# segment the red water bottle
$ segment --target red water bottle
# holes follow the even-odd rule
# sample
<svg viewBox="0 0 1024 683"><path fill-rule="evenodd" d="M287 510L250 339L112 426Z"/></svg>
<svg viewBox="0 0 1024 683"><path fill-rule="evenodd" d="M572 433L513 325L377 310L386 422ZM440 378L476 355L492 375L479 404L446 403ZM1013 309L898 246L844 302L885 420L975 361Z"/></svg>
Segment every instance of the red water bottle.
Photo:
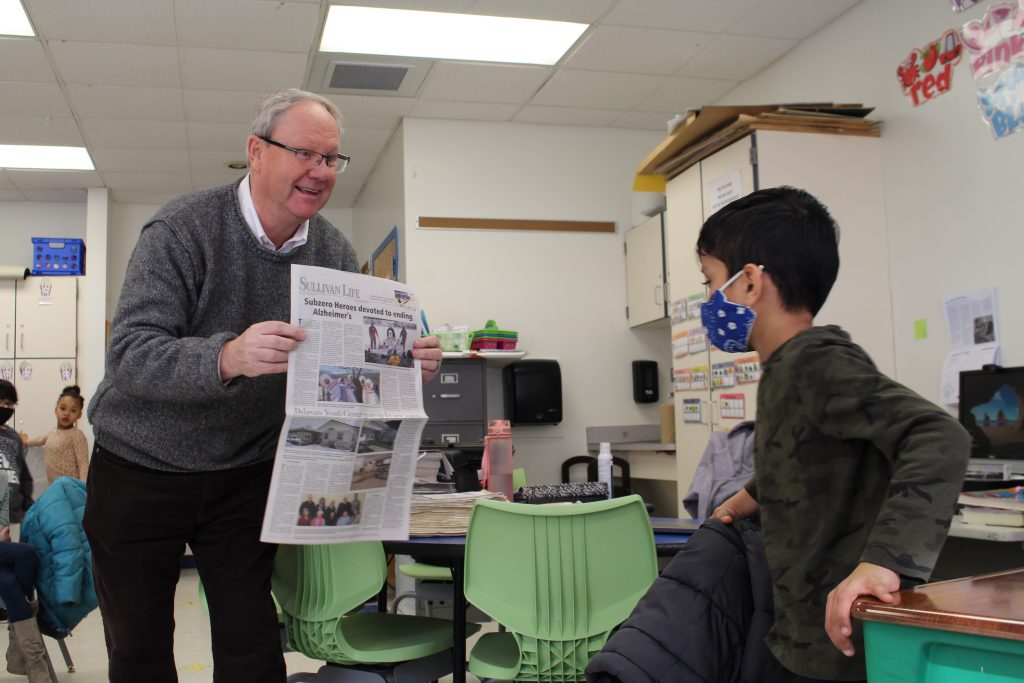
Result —
<svg viewBox="0 0 1024 683"><path fill-rule="evenodd" d="M486 437L483 464L484 484L486 489L492 492L502 492L509 501L513 501L513 492L512 455L513 451L510 432L510 422L506 420L490 420Z"/></svg>

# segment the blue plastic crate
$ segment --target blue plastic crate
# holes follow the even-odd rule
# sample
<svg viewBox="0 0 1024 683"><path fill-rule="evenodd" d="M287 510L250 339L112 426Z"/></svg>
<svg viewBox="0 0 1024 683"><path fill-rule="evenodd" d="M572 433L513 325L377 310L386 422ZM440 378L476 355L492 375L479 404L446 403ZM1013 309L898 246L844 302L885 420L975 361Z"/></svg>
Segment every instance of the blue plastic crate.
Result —
<svg viewBox="0 0 1024 683"><path fill-rule="evenodd" d="M31 275L84 275L86 251L84 241L76 238L39 238L33 237L33 263L31 271Z"/></svg>

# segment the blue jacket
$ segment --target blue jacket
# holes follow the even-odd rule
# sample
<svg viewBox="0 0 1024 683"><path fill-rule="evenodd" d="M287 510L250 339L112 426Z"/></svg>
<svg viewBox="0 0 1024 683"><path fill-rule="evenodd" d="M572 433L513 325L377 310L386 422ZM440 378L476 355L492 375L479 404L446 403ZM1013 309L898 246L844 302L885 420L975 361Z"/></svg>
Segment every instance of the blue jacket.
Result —
<svg viewBox="0 0 1024 683"><path fill-rule="evenodd" d="M50 627L59 635L65 635L98 605L93 580L91 553L82 525L86 499L86 487L84 482L70 477L60 477L51 484L27 512L22 523L20 540L35 547L38 558L36 585L39 595L41 627Z"/></svg>

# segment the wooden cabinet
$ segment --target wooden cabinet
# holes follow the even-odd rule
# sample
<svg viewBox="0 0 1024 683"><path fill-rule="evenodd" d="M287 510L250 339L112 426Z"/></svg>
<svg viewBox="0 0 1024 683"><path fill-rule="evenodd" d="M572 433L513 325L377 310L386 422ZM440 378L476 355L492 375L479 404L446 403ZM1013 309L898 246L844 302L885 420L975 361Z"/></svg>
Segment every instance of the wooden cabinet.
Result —
<svg viewBox="0 0 1024 683"><path fill-rule="evenodd" d="M876 138L775 131L755 131L668 181L665 232L667 278L672 326L674 396L677 443L676 458L678 500L686 493L712 431L730 429L744 419L755 419L759 360L755 354L726 354L710 347L699 319L699 304L707 295L695 249L702 222L727 203L761 188L787 185L806 189L828 207L840 228L840 274L830 296L815 320L817 324L840 324L870 354L884 374L894 374L894 351L887 229L885 220L880 141Z"/></svg>
<svg viewBox="0 0 1024 683"><path fill-rule="evenodd" d="M658 214L637 225L626 232L625 239L627 283L627 316L629 325L633 327L665 319L667 314L664 235L663 226L663 214Z"/></svg>
<svg viewBox="0 0 1024 683"><path fill-rule="evenodd" d="M62 388L76 382L77 326L77 277L31 277L21 281L0 281L0 378L13 382L19 394L19 402L14 418L8 425L35 438L44 434L55 426L54 407ZM29 450L28 462L35 482L35 495L39 494L47 487L41 447Z"/></svg>

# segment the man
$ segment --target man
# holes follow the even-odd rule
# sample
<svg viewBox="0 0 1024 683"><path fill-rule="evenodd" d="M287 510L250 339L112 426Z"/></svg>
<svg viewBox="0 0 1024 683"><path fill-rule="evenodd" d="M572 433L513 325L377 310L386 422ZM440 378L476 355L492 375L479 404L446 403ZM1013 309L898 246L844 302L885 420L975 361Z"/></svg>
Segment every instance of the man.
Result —
<svg viewBox="0 0 1024 683"><path fill-rule="evenodd" d="M250 175L231 185L198 192L171 201L145 225L131 259L111 332L105 376L89 409L96 436L84 523L91 547L110 663L110 681L177 681L173 653L173 598L185 543L191 547L209 602L216 681L253 683L286 680L269 580L276 547L258 542L278 435L283 421L287 356L306 338L305 330L282 321L289 319L289 273L292 263L358 271L357 256L346 238L319 215L348 159L340 153L339 113L328 99L291 89L266 98L256 110L247 144ZM440 366L441 353L437 338L424 338L413 347L427 381Z"/></svg>

